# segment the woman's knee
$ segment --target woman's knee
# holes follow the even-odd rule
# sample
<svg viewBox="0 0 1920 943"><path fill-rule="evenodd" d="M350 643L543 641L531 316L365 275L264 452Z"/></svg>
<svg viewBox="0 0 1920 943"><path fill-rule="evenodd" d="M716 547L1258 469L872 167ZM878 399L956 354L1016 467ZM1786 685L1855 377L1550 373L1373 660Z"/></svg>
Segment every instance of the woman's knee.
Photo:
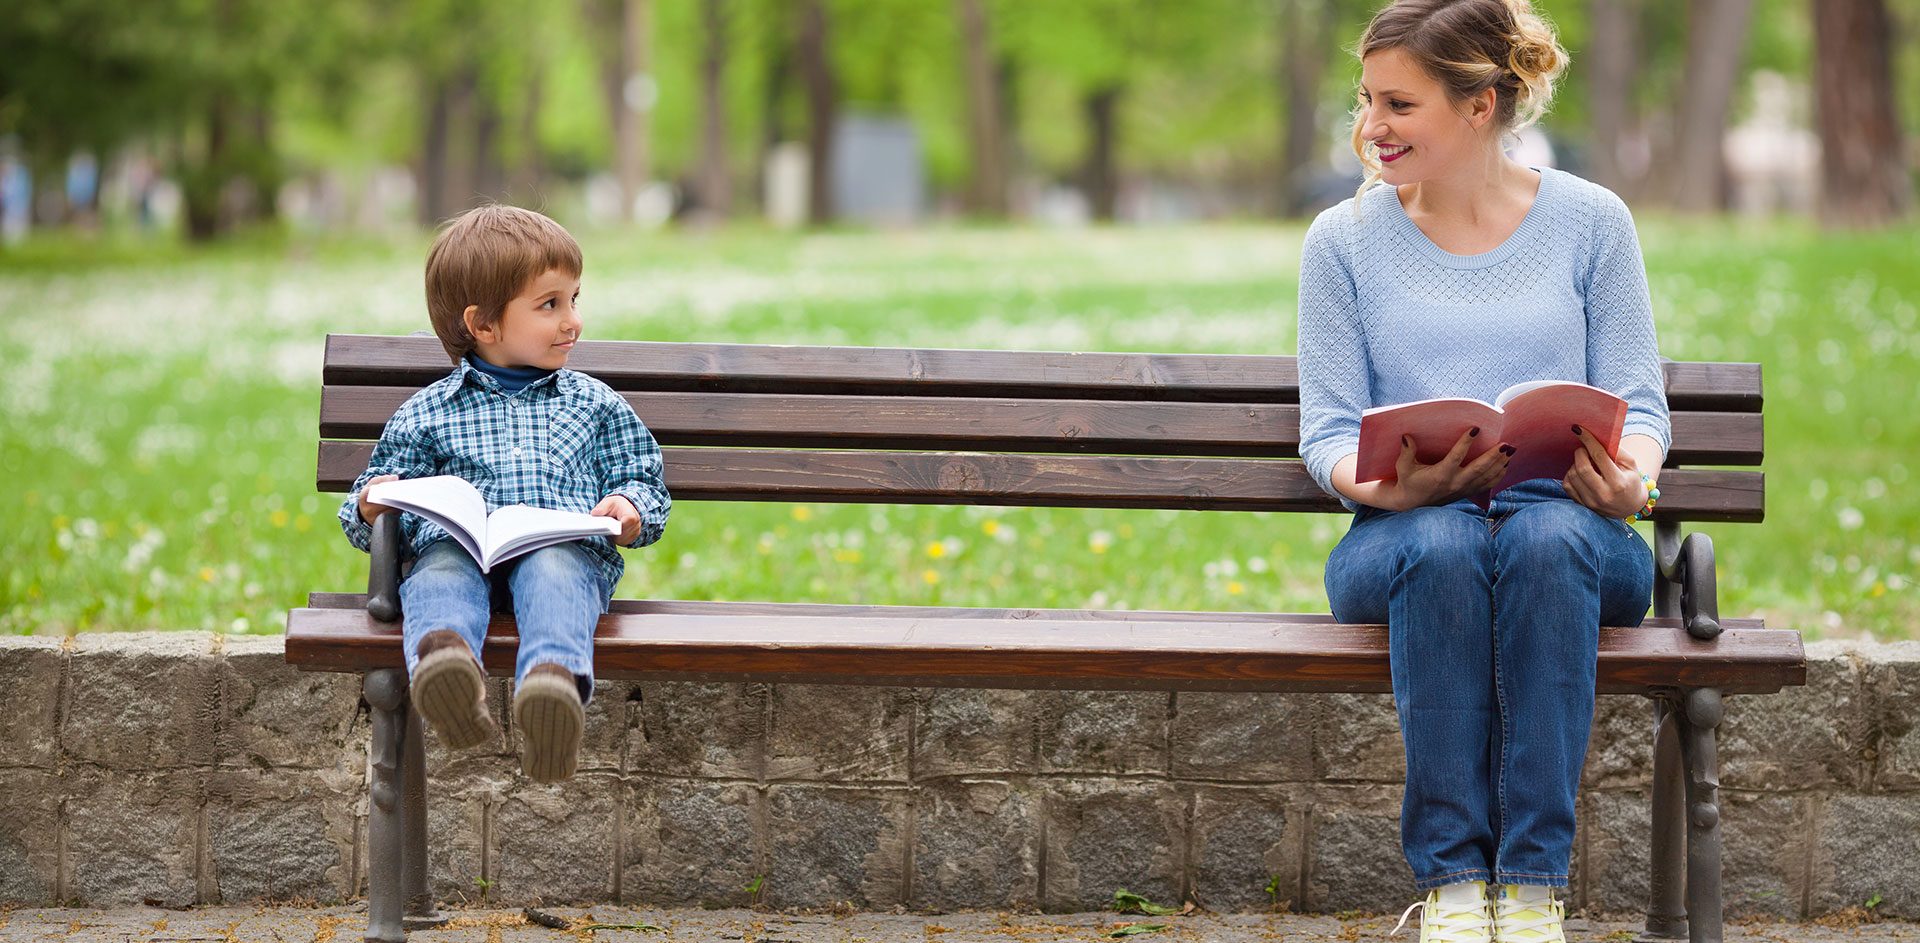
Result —
<svg viewBox="0 0 1920 943"><path fill-rule="evenodd" d="M1451 507L1423 507L1402 513L1396 547L1397 570L1403 575L1451 579L1468 579L1489 574L1491 561L1489 537L1485 519Z"/></svg>
<svg viewBox="0 0 1920 943"><path fill-rule="evenodd" d="M1594 567L1612 550L1607 541L1629 541L1636 535L1622 522L1605 518L1570 499L1536 503L1515 512L1501 527L1496 539L1498 552L1503 560L1555 563L1583 563Z"/></svg>

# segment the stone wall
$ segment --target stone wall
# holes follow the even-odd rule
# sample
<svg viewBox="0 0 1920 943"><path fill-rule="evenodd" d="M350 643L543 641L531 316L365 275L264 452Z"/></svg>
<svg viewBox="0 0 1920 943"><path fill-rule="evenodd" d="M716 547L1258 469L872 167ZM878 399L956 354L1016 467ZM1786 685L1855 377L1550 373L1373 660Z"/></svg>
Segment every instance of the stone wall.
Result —
<svg viewBox="0 0 1920 943"><path fill-rule="evenodd" d="M1397 841L1402 757L1388 696L1044 692L673 683L602 683L591 706L581 773L565 787L537 787L518 775L513 731L485 749L449 756L429 740L432 866L441 896L498 902L593 900L671 905L751 903L791 906L1084 909L1100 906L1122 887L1166 903L1193 896L1214 910L1265 909L1277 899L1296 910L1397 910L1415 897ZM297 672L284 665L280 639L157 633L60 638L0 637L0 903L171 904L351 897L364 889L368 717L355 675ZM1730 698L1721 746L1728 912L1806 918L1880 898L1880 913L1920 917L1920 643L1878 646L1809 645L1809 686L1777 695ZM1587 766L1569 902L1615 914L1645 906L1650 708L1640 697L1603 697ZM497 711L508 691L496 678L489 696Z"/></svg>

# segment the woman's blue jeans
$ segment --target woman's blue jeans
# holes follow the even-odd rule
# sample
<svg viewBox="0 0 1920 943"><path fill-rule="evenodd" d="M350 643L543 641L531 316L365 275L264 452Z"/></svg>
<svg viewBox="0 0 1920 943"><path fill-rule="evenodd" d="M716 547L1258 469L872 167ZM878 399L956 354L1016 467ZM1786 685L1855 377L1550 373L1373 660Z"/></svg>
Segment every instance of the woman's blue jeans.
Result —
<svg viewBox="0 0 1920 943"><path fill-rule="evenodd" d="M1397 513L1363 506L1330 556L1324 577L1333 614L1340 622L1388 624L1391 680L1408 772L1401 820L1403 851L1421 890L1466 881L1566 886L1575 826L1575 802L1593 720L1599 626L1639 626L1651 601L1652 558L1644 540L1623 521L1604 518L1567 497L1560 482L1544 478L1517 485L1495 496L1485 511L1466 500Z"/></svg>
<svg viewBox="0 0 1920 943"><path fill-rule="evenodd" d="M519 681L537 664L557 664L574 673L584 703L591 698L593 637L598 618L606 611L611 594L593 558L577 542L559 544L531 552L483 574L472 557L455 541L445 538L426 547L399 588L403 612L403 643L409 676L417 666L419 641L431 631L446 629L460 634L478 659L492 612L511 610L515 616L519 640L515 678Z"/></svg>

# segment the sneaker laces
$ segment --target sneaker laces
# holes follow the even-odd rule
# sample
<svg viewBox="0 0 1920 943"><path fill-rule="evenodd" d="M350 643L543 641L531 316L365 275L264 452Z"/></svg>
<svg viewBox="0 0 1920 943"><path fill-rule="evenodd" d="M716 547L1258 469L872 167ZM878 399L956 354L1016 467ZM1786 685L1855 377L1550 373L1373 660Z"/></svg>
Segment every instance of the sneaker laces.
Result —
<svg viewBox="0 0 1920 943"><path fill-rule="evenodd" d="M1504 889L1494 897L1497 938L1502 941L1524 941L1528 943L1564 943L1563 922L1564 907L1563 902L1549 898L1545 900L1525 900L1509 898Z"/></svg>
<svg viewBox="0 0 1920 943"><path fill-rule="evenodd" d="M1488 922L1483 900L1473 905L1453 905L1448 909L1441 909L1437 891L1424 900L1416 901L1404 911L1398 924L1387 936L1393 936L1401 930L1414 910L1421 909L1423 930L1422 943L1483 943L1488 940Z"/></svg>

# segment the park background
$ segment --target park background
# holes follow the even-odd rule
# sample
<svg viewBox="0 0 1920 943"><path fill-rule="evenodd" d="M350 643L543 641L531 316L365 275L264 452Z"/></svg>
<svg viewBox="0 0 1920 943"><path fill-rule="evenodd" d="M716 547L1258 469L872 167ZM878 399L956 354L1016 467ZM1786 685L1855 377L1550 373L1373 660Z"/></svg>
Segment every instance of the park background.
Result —
<svg viewBox="0 0 1920 943"><path fill-rule="evenodd" d="M337 497L312 489L321 350L327 332L405 333L426 328L419 276L432 224L484 198L539 207L573 228L584 245L588 339L1292 354L1299 241L1313 212L1350 194L1359 178L1344 139L1358 68L1349 52L1374 4L1340 0L601 0L284 4L262 0L34 0L0 17L0 626L2 633L159 629L275 634L307 592L363 586L366 560L338 534ZM1768 521L1717 527L1723 610L1823 637L1913 638L1920 611L1920 501L1912 497L1920 431L1912 416L1920 362L1920 231L1912 217L1920 146L1920 2L1908 0L1541 0L1573 59L1550 115L1518 143L1522 157L1594 178L1629 199L1640 229L1665 356L1762 363L1766 382ZM1324 611L1320 566L1346 523L1336 516L1097 510L681 504L661 544L633 554L619 596L875 603Z"/></svg>

